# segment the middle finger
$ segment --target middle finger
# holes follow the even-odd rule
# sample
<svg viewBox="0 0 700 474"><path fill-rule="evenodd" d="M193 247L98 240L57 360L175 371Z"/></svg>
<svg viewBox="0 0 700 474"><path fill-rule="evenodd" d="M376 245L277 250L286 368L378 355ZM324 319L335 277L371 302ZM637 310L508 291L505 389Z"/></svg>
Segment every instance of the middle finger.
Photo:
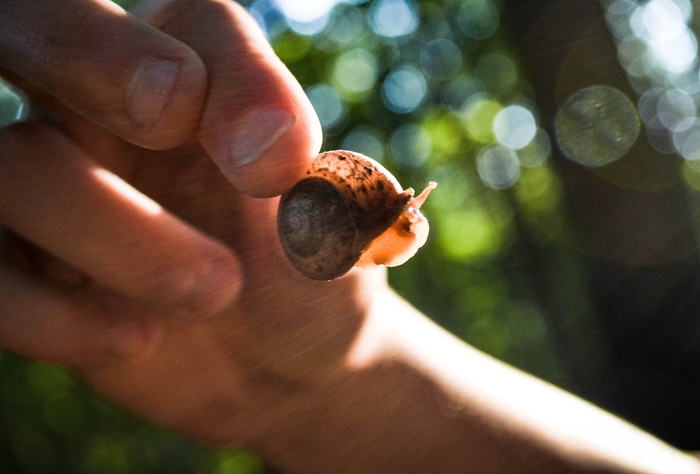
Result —
<svg viewBox="0 0 700 474"><path fill-rule="evenodd" d="M0 222L30 241L88 275L97 282L122 294L148 302L161 310L182 314L208 314L218 312L237 295L242 278L238 260L226 247L199 232L163 210L160 206L96 163L65 136L45 124L21 123L4 129L0 134L3 149L0 155Z"/></svg>

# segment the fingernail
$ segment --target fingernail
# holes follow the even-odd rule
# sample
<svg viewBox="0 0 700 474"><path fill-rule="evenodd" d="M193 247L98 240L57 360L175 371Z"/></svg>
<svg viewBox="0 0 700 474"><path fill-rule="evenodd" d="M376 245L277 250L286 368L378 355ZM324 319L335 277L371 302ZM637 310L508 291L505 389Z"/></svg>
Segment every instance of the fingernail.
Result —
<svg viewBox="0 0 700 474"><path fill-rule="evenodd" d="M175 61L159 59L147 59L141 61L131 80L124 97L124 110L127 116L139 126L149 126L155 124L161 116L169 100L180 71L180 63Z"/></svg>
<svg viewBox="0 0 700 474"><path fill-rule="evenodd" d="M228 156L234 168L249 164L255 161L268 149L290 130L296 119L293 115L286 111L279 109L259 109L248 113L239 124L232 141Z"/></svg>

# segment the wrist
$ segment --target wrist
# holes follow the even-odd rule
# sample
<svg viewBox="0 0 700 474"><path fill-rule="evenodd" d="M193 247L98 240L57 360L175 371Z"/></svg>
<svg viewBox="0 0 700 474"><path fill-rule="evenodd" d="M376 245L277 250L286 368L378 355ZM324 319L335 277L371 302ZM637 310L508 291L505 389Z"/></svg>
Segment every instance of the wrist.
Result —
<svg viewBox="0 0 700 474"><path fill-rule="evenodd" d="M372 293L361 325L335 365L321 375L306 378L304 383L291 387L264 411L264 427L250 446L272 466L287 472L319 473L324 472L423 472L429 466L440 466L440 471L459 472L465 465L464 433L481 423L465 424L463 417L445 417L445 410L450 406L448 394L428 372L424 371L405 353L408 343L399 327L405 321L421 330L432 326L431 322L388 289L383 287Z"/></svg>

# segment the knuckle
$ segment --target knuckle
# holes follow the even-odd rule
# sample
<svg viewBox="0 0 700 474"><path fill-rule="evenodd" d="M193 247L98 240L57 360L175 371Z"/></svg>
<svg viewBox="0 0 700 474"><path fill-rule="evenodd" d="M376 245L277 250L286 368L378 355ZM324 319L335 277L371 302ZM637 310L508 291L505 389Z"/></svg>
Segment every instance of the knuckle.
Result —
<svg viewBox="0 0 700 474"><path fill-rule="evenodd" d="M190 316L206 316L215 314L227 307L237 294L240 284L238 276L240 272L238 261L234 255L217 245L207 250L207 254L193 253L186 263L169 272L164 272L169 276L164 276L155 281L158 288L153 292L162 296L162 301L165 308L177 315Z"/></svg>

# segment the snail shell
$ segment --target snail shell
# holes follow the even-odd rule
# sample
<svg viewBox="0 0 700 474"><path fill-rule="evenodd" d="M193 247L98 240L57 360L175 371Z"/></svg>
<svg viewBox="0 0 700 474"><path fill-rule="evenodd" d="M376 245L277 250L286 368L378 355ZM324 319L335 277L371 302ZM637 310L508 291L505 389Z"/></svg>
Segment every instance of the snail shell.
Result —
<svg viewBox="0 0 700 474"><path fill-rule="evenodd" d="M343 275L357 264L366 268L380 264L399 265L409 258L426 241L428 229L427 222L418 209L436 183L431 183L418 198L414 198L412 189L403 190L397 180L383 167L375 161L361 154L340 150L320 154L314 161L304 178L281 197L278 213L278 231L284 251L293 266L304 275L315 280L331 280Z"/></svg>

